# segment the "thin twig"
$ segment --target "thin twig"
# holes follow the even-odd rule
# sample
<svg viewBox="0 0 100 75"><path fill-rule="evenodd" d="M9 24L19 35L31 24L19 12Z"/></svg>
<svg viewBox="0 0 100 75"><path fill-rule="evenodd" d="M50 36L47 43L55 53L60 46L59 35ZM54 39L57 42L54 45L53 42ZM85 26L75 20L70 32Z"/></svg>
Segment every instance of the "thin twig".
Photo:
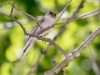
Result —
<svg viewBox="0 0 100 75"><path fill-rule="evenodd" d="M72 21L80 19L86 18L99 14L100 13L100 9L97 9L91 12L85 13L87 14L82 14L81 16L74 18L70 21ZM63 24L65 23L63 22L59 22L61 23L57 23L56 25ZM90 15L91 16L89 16L89 15ZM88 17L87 17L87 16L88 16Z"/></svg>
<svg viewBox="0 0 100 75"><path fill-rule="evenodd" d="M14 8L20 11L26 15L31 18L35 21L36 21L39 26L40 26L41 30L43 30L43 27L39 24L38 20L29 14L25 12L21 9L17 7L8 0L7 1L9 2L7 3L13 6L13 8Z"/></svg>
<svg viewBox="0 0 100 75"><path fill-rule="evenodd" d="M59 20L63 14L64 13L71 2L73 0L70 0L66 5L62 11L61 12L61 13L57 19L55 23L56 24Z"/></svg>
<svg viewBox="0 0 100 75"><path fill-rule="evenodd" d="M4 15L10 18L20 25L23 30L25 35L29 35L28 34L22 24L14 18L2 12L0 12L0 14Z"/></svg>
<svg viewBox="0 0 100 75"><path fill-rule="evenodd" d="M99 14L100 13L100 9L96 9L98 10L95 10L86 14L83 15L78 17L79 18L72 19L74 20L83 19L84 18L88 18L86 16L88 15L90 17L89 15L94 16L95 15ZM93 15L91 15L91 14L92 14Z"/></svg>
<svg viewBox="0 0 100 75"><path fill-rule="evenodd" d="M1 14L10 18L10 16L2 12L0 12L0 14Z"/></svg>
<svg viewBox="0 0 100 75"><path fill-rule="evenodd" d="M10 14L11 17L13 12L14 7L14 3L15 4L17 0L13 0L15 1L13 2ZM11 2L9 0L7 1Z"/></svg>
<svg viewBox="0 0 100 75"><path fill-rule="evenodd" d="M18 21L14 18L13 19L12 12L13 14L14 4L15 4L17 0L15 0L13 4L12 4L12 8L10 14L10 16L5 14L6 13L2 13L2 14L7 16L14 20L14 21L20 25L23 30L24 34L27 35L28 34L25 29L23 25ZM7 0L10 5L11 3L9 0L8 0Z"/></svg>
<svg viewBox="0 0 100 75"><path fill-rule="evenodd" d="M37 18L35 18L21 9L17 7L14 5L13 7L18 10L20 11L31 18L35 21L38 22L36 19ZM10 3L9 1L8 3L12 5L11 1Z"/></svg>
<svg viewBox="0 0 100 75"><path fill-rule="evenodd" d="M82 0L82 1L75 12L74 13L71 18L70 18L65 22L65 26L67 24L69 24L69 22L73 21L74 17L75 19L76 17L77 16L79 11L80 11L81 8L83 8L83 4L85 1L86 0Z"/></svg>

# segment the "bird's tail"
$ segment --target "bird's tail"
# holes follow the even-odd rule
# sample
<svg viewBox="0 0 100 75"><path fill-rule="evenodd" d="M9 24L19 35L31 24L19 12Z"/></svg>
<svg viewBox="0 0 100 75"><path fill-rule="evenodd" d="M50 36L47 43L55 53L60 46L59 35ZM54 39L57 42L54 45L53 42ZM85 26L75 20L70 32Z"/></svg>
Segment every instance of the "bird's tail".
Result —
<svg viewBox="0 0 100 75"><path fill-rule="evenodd" d="M38 38L33 37L35 38L31 37L30 37L25 46L18 56L18 59L21 60L23 59L29 50L32 45L37 39Z"/></svg>

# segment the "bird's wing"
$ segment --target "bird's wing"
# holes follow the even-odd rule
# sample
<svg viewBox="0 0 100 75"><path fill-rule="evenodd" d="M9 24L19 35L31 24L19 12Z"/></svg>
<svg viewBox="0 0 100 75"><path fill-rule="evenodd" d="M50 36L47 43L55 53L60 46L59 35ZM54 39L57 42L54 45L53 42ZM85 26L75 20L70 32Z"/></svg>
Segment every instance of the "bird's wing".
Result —
<svg viewBox="0 0 100 75"><path fill-rule="evenodd" d="M38 21L40 24L44 22L45 18L44 17L42 18Z"/></svg>
<svg viewBox="0 0 100 75"><path fill-rule="evenodd" d="M36 34L38 28L40 28L41 29L39 25L38 26L38 22L35 27L32 29L31 34ZM43 18L45 17L42 18L38 21L40 25L43 23L45 19ZM30 35L28 39L29 40L30 39Z"/></svg>
<svg viewBox="0 0 100 75"><path fill-rule="evenodd" d="M37 28L41 28L40 27L38 24L38 22L34 28L33 28L31 32L32 34L36 32ZM40 25L43 23L45 19L43 18L42 18L38 21Z"/></svg>

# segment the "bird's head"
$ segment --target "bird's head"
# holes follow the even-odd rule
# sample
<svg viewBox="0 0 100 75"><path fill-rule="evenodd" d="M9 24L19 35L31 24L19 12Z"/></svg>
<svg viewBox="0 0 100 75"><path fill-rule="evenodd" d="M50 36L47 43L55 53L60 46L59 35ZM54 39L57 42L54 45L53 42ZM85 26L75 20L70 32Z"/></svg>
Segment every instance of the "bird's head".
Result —
<svg viewBox="0 0 100 75"><path fill-rule="evenodd" d="M49 11L47 14L47 16L49 16L53 18L56 18L56 12L54 11Z"/></svg>

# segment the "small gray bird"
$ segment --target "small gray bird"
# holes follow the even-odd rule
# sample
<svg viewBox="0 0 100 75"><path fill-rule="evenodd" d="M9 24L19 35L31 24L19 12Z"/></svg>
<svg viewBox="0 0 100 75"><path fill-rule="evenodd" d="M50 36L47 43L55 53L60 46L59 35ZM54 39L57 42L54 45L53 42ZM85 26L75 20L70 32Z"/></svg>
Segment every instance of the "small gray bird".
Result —
<svg viewBox="0 0 100 75"><path fill-rule="evenodd" d="M39 25L40 23L41 27L37 24L33 29L32 28L31 34L33 34L37 35L38 32L42 30L40 29L42 28L40 27L45 28L51 26L53 23L54 25L56 14L54 11L50 11L40 20L39 21ZM32 45L37 39L36 37L30 37L30 35L26 44L23 49L18 56L18 59L21 60L23 59L31 47ZM52 28L50 28L50 29L43 32L38 35L40 36L44 36L50 32Z"/></svg>

